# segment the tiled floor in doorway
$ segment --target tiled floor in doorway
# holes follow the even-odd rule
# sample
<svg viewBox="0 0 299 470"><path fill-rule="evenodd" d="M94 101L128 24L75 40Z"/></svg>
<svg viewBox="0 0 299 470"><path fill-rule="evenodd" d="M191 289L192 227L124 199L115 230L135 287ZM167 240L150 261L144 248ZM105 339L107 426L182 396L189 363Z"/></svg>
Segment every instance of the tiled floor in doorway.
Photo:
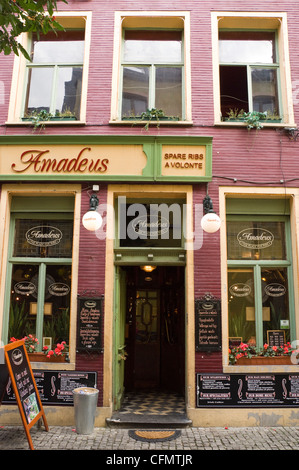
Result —
<svg viewBox="0 0 299 470"><path fill-rule="evenodd" d="M122 407L119 411L120 414L151 415L159 415L166 416L174 413L184 415L185 413L185 402L183 397L175 393L165 392L158 390L143 391L129 392L126 393Z"/></svg>

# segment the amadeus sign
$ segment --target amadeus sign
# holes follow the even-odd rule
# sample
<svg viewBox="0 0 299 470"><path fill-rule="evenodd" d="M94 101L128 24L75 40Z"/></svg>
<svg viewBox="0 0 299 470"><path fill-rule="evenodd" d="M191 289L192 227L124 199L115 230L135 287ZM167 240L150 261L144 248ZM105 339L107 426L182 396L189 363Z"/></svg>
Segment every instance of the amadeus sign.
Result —
<svg viewBox="0 0 299 470"><path fill-rule="evenodd" d="M274 235L269 231L265 229L259 228L248 228L239 232L237 236L238 243L242 246L251 249L263 249L271 246L274 240Z"/></svg>
<svg viewBox="0 0 299 470"><path fill-rule="evenodd" d="M46 247L55 245L59 244L62 238L62 232L58 228L50 226L37 226L28 230L25 235L28 243L35 246Z"/></svg>

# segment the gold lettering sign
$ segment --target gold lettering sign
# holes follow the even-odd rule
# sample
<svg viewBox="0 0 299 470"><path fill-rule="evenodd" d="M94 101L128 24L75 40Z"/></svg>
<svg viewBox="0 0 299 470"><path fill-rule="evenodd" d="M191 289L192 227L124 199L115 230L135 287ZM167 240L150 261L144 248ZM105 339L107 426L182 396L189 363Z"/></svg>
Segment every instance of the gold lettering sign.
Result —
<svg viewBox="0 0 299 470"><path fill-rule="evenodd" d="M147 161L142 145L103 145L85 146L71 145L59 146L53 145L33 147L27 149L20 145L9 147L0 147L0 175L13 175L17 176L30 175L42 176L51 175L78 175L78 176L91 174L98 175L134 175L141 176L143 169L146 165Z"/></svg>
<svg viewBox="0 0 299 470"><path fill-rule="evenodd" d="M170 145L162 147L162 176L187 176L191 177L200 176L205 176L206 156L206 146L176 146Z"/></svg>

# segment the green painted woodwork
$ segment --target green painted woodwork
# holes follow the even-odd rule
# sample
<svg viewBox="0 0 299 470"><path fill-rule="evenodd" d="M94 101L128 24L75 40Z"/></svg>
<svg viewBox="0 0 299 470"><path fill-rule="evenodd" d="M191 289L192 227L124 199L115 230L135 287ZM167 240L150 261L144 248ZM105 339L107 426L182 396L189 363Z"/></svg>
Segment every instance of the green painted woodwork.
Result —
<svg viewBox="0 0 299 470"><path fill-rule="evenodd" d="M114 347L113 351L114 355L113 366L113 397L114 409L116 410L120 408L124 397L124 383L125 361L125 332L126 310L126 276L124 271L119 267L115 267L114 312Z"/></svg>
<svg viewBox="0 0 299 470"><path fill-rule="evenodd" d="M143 170L142 175L110 175L89 173L83 174L70 174L62 172L54 175L45 173L41 174L28 175L22 172L17 174L0 175L1 181L65 181L69 182L80 181L89 181L92 176L94 182L100 181L109 182L168 182L193 183L212 181L212 137L203 137L151 136L147 135L137 136L119 136L115 135L107 136L81 135L28 135L26 136L0 136L0 146L24 146L24 150L38 149L38 146L56 145L61 146L76 145L80 146L101 145L122 145L126 146L133 145L142 145L145 154L147 158L147 163ZM176 176L162 176L162 145L181 146L205 146L206 150L206 170L204 176L199 176L195 173L191 176L182 176L182 172Z"/></svg>
<svg viewBox="0 0 299 470"><path fill-rule="evenodd" d="M255 298L256 337L256 345L261 348L263 345L263 314L262 309L263 305L262 294L261 272L263 268L286 268L288 279L288 290L289 296L288 300L289 308L290 330L291 341L296 340L295 315L294 284L292 262L292 249L290 220L288 215L277 215L280 214L289 214L289 201L284 199L278 200L273 200L261 199L256 205L256 200L242 199L227 199L227 221L280 221L285 223L286 260L275 260L267 259L261 260L257 259L241 260L227 260L227 264L228 268L249 268L253 269L253 274ZM239 213L244 215L236 215Z"/></svg>

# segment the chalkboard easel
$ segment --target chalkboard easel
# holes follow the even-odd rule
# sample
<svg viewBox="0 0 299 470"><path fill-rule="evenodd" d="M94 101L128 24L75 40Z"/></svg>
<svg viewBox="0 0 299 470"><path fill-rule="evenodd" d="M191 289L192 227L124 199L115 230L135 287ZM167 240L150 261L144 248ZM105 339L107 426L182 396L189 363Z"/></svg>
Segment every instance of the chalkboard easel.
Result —
<svg viewBox="0 0 299 470"><path fill-rule="evenodd" d="M7 345L4 347L5 359L14 392L27 438L31 450L35 450L33 444L29 431L34 424L42 418L47 432L49 429L38 391L31 366L25 346L24 341L20 340Z"/></svg>

